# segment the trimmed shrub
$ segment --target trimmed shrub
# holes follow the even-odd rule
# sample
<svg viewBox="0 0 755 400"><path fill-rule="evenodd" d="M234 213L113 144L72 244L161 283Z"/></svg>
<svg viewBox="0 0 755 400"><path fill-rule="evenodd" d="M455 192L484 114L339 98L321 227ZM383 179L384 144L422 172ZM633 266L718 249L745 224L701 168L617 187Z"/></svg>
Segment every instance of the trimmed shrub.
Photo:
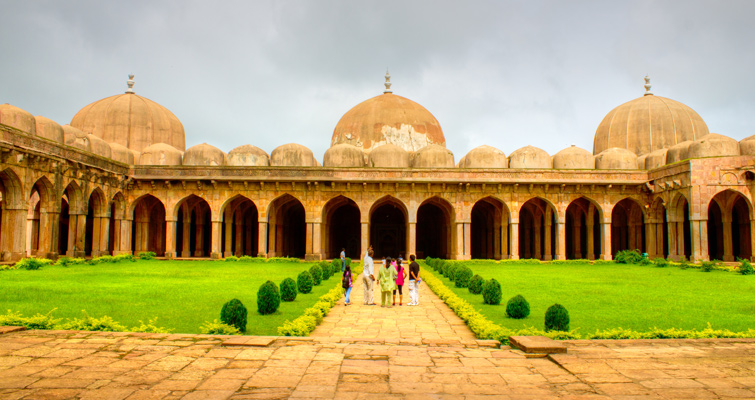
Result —
<svg viewBox="0 0 755 400"><path fill-rule="evenodd" d="M298 275L297 280L297 288L300 293L307 294L311 292L314 285L314 281L312 275L309 271L304 271Z"/></svg>
<svg viewBox="0 0 755 400"><path fill-rule="evenodd" d="M545 314L545 331L568 331L570 321L569 314L566 308L560 304L556 303L548 308Z"/></svg>
<svg viewBox="0 0 755 400"><path fill-rule="evenodd" d="M148 251L150 252L142 252L138 254L138 257L142 260L152 260L156 257L156 253L154 252Z"/></svg>
<svg viewBox="0 0 755 400"><path fill-rule="evenodd" d="M703 261L701 264L701 268L700 268L702 272L711 272L713 269L715 265L715 263L710 261Z"/></svg>
<svg viewBox="0 0 755 400"><path fill-rule="evenodd" d="M87 262L91 265L97 265L103 263L113 263L117 261L113 256L109 255L104 255L102 256L93 258Z"/></svg>
<svg viewBox="0 0 755 400"><path fill-rule="evenodd" d="M521 294L513 297L507 302L506 313L509 318L519 319L526 318L530 313L530 308L529 304L525 298Z"/></svg>
<svg viewBox="0 0 755 400"><path fill-rule="evenodd" d="M234 262L239 261L239 257L237 257L232 255L227 257L226 258L225 256L224 261L229 262Z"/></svg>
<svg viewBox="0 0 755 400"><path fill-rule="evenodd" d="M470 293L474 294L478 294L482 293L483 287L485 280L479 275L475 275L471 278L470 283L468 289Z"/></svg>
<svg viewBox="0 0 755 400"><path fill-rule="evenodd" d="M238 258L239 263L240 262L251 262L255 260L255 258L248 255L245 255Z"/></svg>
<svg viewBox="0 0 755 400"><path fill-rule="evenodd" d="M45 266L53 264L51 260L44 258L24 258L20 260L15 264L15 268L30 270L37 270Z"/></svg>
<svg viewBox="0 0 755 400"><path fill-rule="evenodd" d="M263 315L272 314L279 308L281 298L278 287L274 282L268 280L268 281L262 284L257 293L257 300L258 312Z"/></svg>
<svg viewBox="0 0 755 400"><path fill-rule="evenodd" d="M332 272L332 274L335 274L337 270L339 273L341 270L341 261L340 257L338 258L334 258L331 263L330 265L330 269Z"/></svg>
<svg viewBox="0 0 755 400"><path fill-rule="evenodd" d="M495 279L491 279L485 283L483 287L483 299L485 304L495 305L499 305L501 301L502 295L501 286L499 282Z"/></svg>
<svg viewBox="0 0 755 400"><path fill-rule="evenodd" d="M313 279L313 284L316 286L321 284L322 280L322 271L318 265L313 265L309 270L310 273Z"/></svg>
<svg viewBox="0 0 755 400"><path fill-rule="evenodd" d="M472 271L468 266L462 265L456 269L454 282L456 287L460 288L464 288L469 287L470 282L473 275Z"/></svg>
<svg viewBox="0 0 755 400"><path fill-rule="evenodd" d="M281 300L288 302L295 301L297 294L297 285L295 281L291 278L287 278L282 281L280 286Z"/></svg>
<svg viewBox="0 0 755 400"><path fill-rule="evenodd" d="M220 319L223 323L234 327L241 332L245 332L247 321L247 309L240 300L234 298L223 305L221 309Z"/></svg>
<svg viewBox="0 0 755 400"><path fill-rule="evenodd" d="M461 266L455 263L448 263L450 264L447 270L447 277L450 281L455 282L456 274L456 272L460 267Z"/></svg>
<svg viewBox="0 0 755 400"><path fill-rule="evenodd" d="M55 329L68 330L98 331L109 332L122 332L127 330L127 327L115 321L110 316L104 316L100 318L94 318L89 316L83 309L84 318L75 318L68 320L61 324L56 326Z"/></svg>
<svg viewBox="0 0 755 400"><path fill-rule="evenodd" d="M211 322L206 321L204 324L199 327L200 333L204 334L227 335L235 335L239 334L239 330L236 327L220 322L217 319Z"/></svg>
<svg viewBox="0 0 755 400"><path fill-rule="evenodd" d="M638 264L642 262L643 258L641 254L636 250L622 250L617 253L614 257L614 262L618 263L631 264Z"/></svg>
<svg viewBox="0 0 755 400"><path fill-rule="evenodd" d="M750 261L745 259L740 259L740 264L738 267L738 273L742 275L751 275L755 274L755 271Z"/></svg>
<svg viewBox="0 0 755 400"><path fill-rule="evenodd" d="M333 275L333 271L332 266L328 265L324 269L319 263L314 266L317 266L320 270L322 274L322 281L326 281L327 280Z"/></svg>
<svg viewBox="0 0 755 400"><path fill-rule="evenodd" d="M668 266L669 264L667 260L661 257L660 257L653 260L654 265L657 267L663 268Z"/></svg>

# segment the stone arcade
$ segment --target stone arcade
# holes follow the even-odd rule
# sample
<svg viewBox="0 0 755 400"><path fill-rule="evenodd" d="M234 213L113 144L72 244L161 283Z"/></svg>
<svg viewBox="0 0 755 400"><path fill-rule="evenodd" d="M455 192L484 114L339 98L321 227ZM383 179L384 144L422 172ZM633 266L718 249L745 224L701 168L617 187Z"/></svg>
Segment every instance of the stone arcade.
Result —
<svg viewBox="0 0 755 400"><path fill-rule="evenodd" d="M227 153L205 143L186 149L183 125L169 110L134 93L132 75L126 93L99 100L81 109L65 127L7 104L0 106L0 248L3 260L16 260L26 256L92 256L153 251L165 257L224 257L232 255L318 259L337 257L343 246L351 257L358 257L372 243L378 256L396 256L402 253L457 259L483 258L608 259L622 249L638 249L656 257L693 260L753 258L752 186L755 179L755 136L739 141L712 133L697 112L678 102L651 94L648 78L645 95L615 108L598 124L592 152L572 146L552 155L530 145L507 155L487 145L473 149L456 164L436 118L421 105L392 93L387 75L385 92L354 107L337 123L321 166L309 149L299 144L283 144L269 154L253 145L240 146Z"/></svg>

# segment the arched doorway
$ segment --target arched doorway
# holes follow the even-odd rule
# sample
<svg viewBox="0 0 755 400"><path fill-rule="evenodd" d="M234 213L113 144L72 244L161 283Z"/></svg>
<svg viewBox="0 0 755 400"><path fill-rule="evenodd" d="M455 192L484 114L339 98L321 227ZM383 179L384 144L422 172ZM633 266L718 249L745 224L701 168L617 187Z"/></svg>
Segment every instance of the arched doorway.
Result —
<svg viewBox="0 0 755 400"><path fill-rule="evenodd" d="M612 255L616 255L619 251L628 250L638 250L641 254L646 252L645 240L644 217L641 207L636 202L629 198L625 198L617 203L613 208L611 222L611 242Z"/></svg>
<svg viewBox="0 0 755 400"><path fill-rule="evenodd" d="M526 202L522 207L519 214L519 253L522 258L528 259L553 260L555 255L556 241L556 212L554 207L542 199L538 198L534 198Z"/></svg>
<svg viewBox="0 0 755 400"><path fill-rule="evenodd" d="M433 197L424 201L420 206L417 211L416 246L417 258L423 258L428 257L448 259L453 258L453 238L455 237L453 227L455 218L453 207L444 199L437 197Z"/></svg>
<svg viewBox="0 0 755 400"><path fill-rule="evenodd" d="M733 191L727 190L716 195L709 204L708 213L708 249L710 259L730 261L740 258L749 260L752 256L752 241L750 223L750 206L742 195Z"/></svg>
<svg viewBox="0 0 755 400"><path fill-rule="evenodd" d="M347 257L358 259L361 257L360 251L361 243L361 214L358 205L352 200L344 196L337 196L329 201L324 207L322 219L323 223L322 230L325 233L322 238L322 252L326 258L339 258L341 249L345 249Z"/></svg>
<svg viewBox="0 0 755 400"><path fill-rule="evenodd" d="M246 197L241 196L237 196L226 205L222 213L223 219L222 240L223 256L226 257L233 255L238 256L258 256L259 232L258 211L256 205Z"/></svg>
<svg viewBox="0 0 755 400"><path fill-rule="evenodd" d="M176 237L176 252L182 257L209 257L210 253L211 237L212 232L211 225L211 213L209 205L206 200L198 196L192 194L180 202L178 206Z"/></svg>
<svg viewBox="0 0 755 400"><path fill-rule="evenodd" d="M650 258L668 258L669 254L668 237L668 226L666 209L662 199L658 198L649 209L648 218L648 224L650 224L650 230L652 233L649 241L648 242L649 246L648 251Z"/></svg>
<svg viewBox="0 0 755 400"><path fill-rule="evenodd" d="M108 238L109 222L107 202L104 195L101 190L95 189L89 197L86 221L85 244L85 255L95 257L103 255L108 253Z"/></svg>
<svg viewBox="0 0 755 400"><path fill-rule="evenodd" d="M136 255L142 252L154 252L159 256L165 256L166 236L166 217L165 208L162 202L152 195L145 195L136 202L133 213L132 236L132 251Z"/></svg>
<svg viewBox="0 0 755 400"><path fill-rule="evenodd" d="M0 258L4 261L18 260L23 257L25 253L26 237L26 218L28 210L21 183L17 175L9 168L0 173L0 195L1 193L0 208Z"/></svg>
<svg viewBox="0 0 755 400"><path fill-rule="evenodd" d="M504 259L509 257L509 211L505 204L499 200L491 197L486 197L476 202L471 211L471 259Z"/></svg>
<svg viewBox="0 0 755 400"><path fill-rule="evenodd" d="M306 250L306 227L305 210L301 202L296 198L289 194L285 194L271 203L268 215L268 254L272 257L285 257L304 258Z"/></svg>
<svg viewBox="0 0 755 400"><path fill-rule="evenodd" d="M598 208L588 199L582 197L571 202L567 208L565 217L566 255L566 259L585 259L594 260L596 256L601 254L600 249L600 213Z"/></svg>
<svg viewBox="0 0 755 400"><path fill-rule="evenodd" d="M691 241L689 211L689 205L687 199L682 195L678 195L673 204L668 210L669 215L668 220L669 258L675 260L680 260L684 259L689 260L691 256Z"/></svg>
<svg viewBox="0 0 755 400"><path fill-rule="evenodd" d="M370 217L370 243L373 247L375 253L374 258L395 257L406 253L407 212L403 204L398 200L391 197L387 197L373 205Z"/></svg>
<svg viewBox="0 0 755 400"><path fill-rule="evenodd" d="M119 192L114 195L110 205L109 225L108 234L108 244L107 248L110 254L115 255L119 254L119 252L123 250L121 242L122 241L121 232L123 224L123 220L125 219L125 200L123 194Z"/></svg>
<svg viewBox="0 0 755 400"><path fill-rule="evenodd" d="M66 188L61 199L60 232L61 250L65 250L60 253L70 257L84 257L86 244L85 240L86 220L87 213L80 188L75 182L71 182ZM62 231L65 227L65 232Z"/></svg>

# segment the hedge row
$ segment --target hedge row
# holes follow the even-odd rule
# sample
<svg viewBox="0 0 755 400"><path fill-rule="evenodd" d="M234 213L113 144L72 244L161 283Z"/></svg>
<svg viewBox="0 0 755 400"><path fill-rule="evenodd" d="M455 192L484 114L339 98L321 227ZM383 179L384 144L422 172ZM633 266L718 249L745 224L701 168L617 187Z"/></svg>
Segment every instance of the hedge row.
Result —
<svg viewBox="0 0 755 400"><path fill-rule="evenodd" d="M278 333L282 336L308 336L322 320L336 303L344 295L344 289L339 284L324 295L320 297L319 301L311 307L306 309L301 316L291 321L286 320L282 326L278 327Z"/></svg>

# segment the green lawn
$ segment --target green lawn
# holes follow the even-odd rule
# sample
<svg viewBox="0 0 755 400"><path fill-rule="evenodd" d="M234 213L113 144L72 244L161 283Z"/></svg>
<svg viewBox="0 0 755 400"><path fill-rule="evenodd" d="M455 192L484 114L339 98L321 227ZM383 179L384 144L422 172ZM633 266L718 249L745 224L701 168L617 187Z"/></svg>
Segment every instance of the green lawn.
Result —
<svg viewBox="0 0 755 400"><path fill-rule="evenodd" d="M704 329L710 321L713 328L740 331L755 327L755 276L743 276L732 272L714 271L706 273L696 269L683 270L676 267L662 268L636 265L544 264L491 263L482 265L470 265L474 273L486 279L494 278L502 284L502 305L494 306L483 304L482 295L471 295L467 289L455 288L454 284L437 272L433 273L459 295L498 325L515 329L533 326L539 329L544 329L544 315L547 308L554 303L560 303L568 309L571 321L570 329L578 328L582 334L618 327L640 331L655 327L661 328ZM530 303L531 315L523 320L508 319L505 312L507 300L519 293Z"/></svg>
<svg viewBox="0 0 755 400"><path fill-rule="evenodd" d="M158 318L157 325L172 329L177 333L199 333L199 325L219 318L222 305L232 298L238 298L248 309L247 333L254 335L277 335L277 329L286 319L291 320L301 315L304 309L313 305L319 297L338 284L338 276L332 277L306 295L300 293L294 302L282 302L278 312L272 315L262 316L257 313L257 291L261 284L270 279L278 285L287 277L296 278L300 272L310 267L312 263L262 263L207 261L172 261L153 260L93 265L74 265L67 267L49 266L36 271L12 270L0 271L0 314L7 310L20 311L25 317L57 308L53 315L58 318L82 317L82 309L93 317L110 316L116 321L129 327L138 325L138 321Z"/></svg>

